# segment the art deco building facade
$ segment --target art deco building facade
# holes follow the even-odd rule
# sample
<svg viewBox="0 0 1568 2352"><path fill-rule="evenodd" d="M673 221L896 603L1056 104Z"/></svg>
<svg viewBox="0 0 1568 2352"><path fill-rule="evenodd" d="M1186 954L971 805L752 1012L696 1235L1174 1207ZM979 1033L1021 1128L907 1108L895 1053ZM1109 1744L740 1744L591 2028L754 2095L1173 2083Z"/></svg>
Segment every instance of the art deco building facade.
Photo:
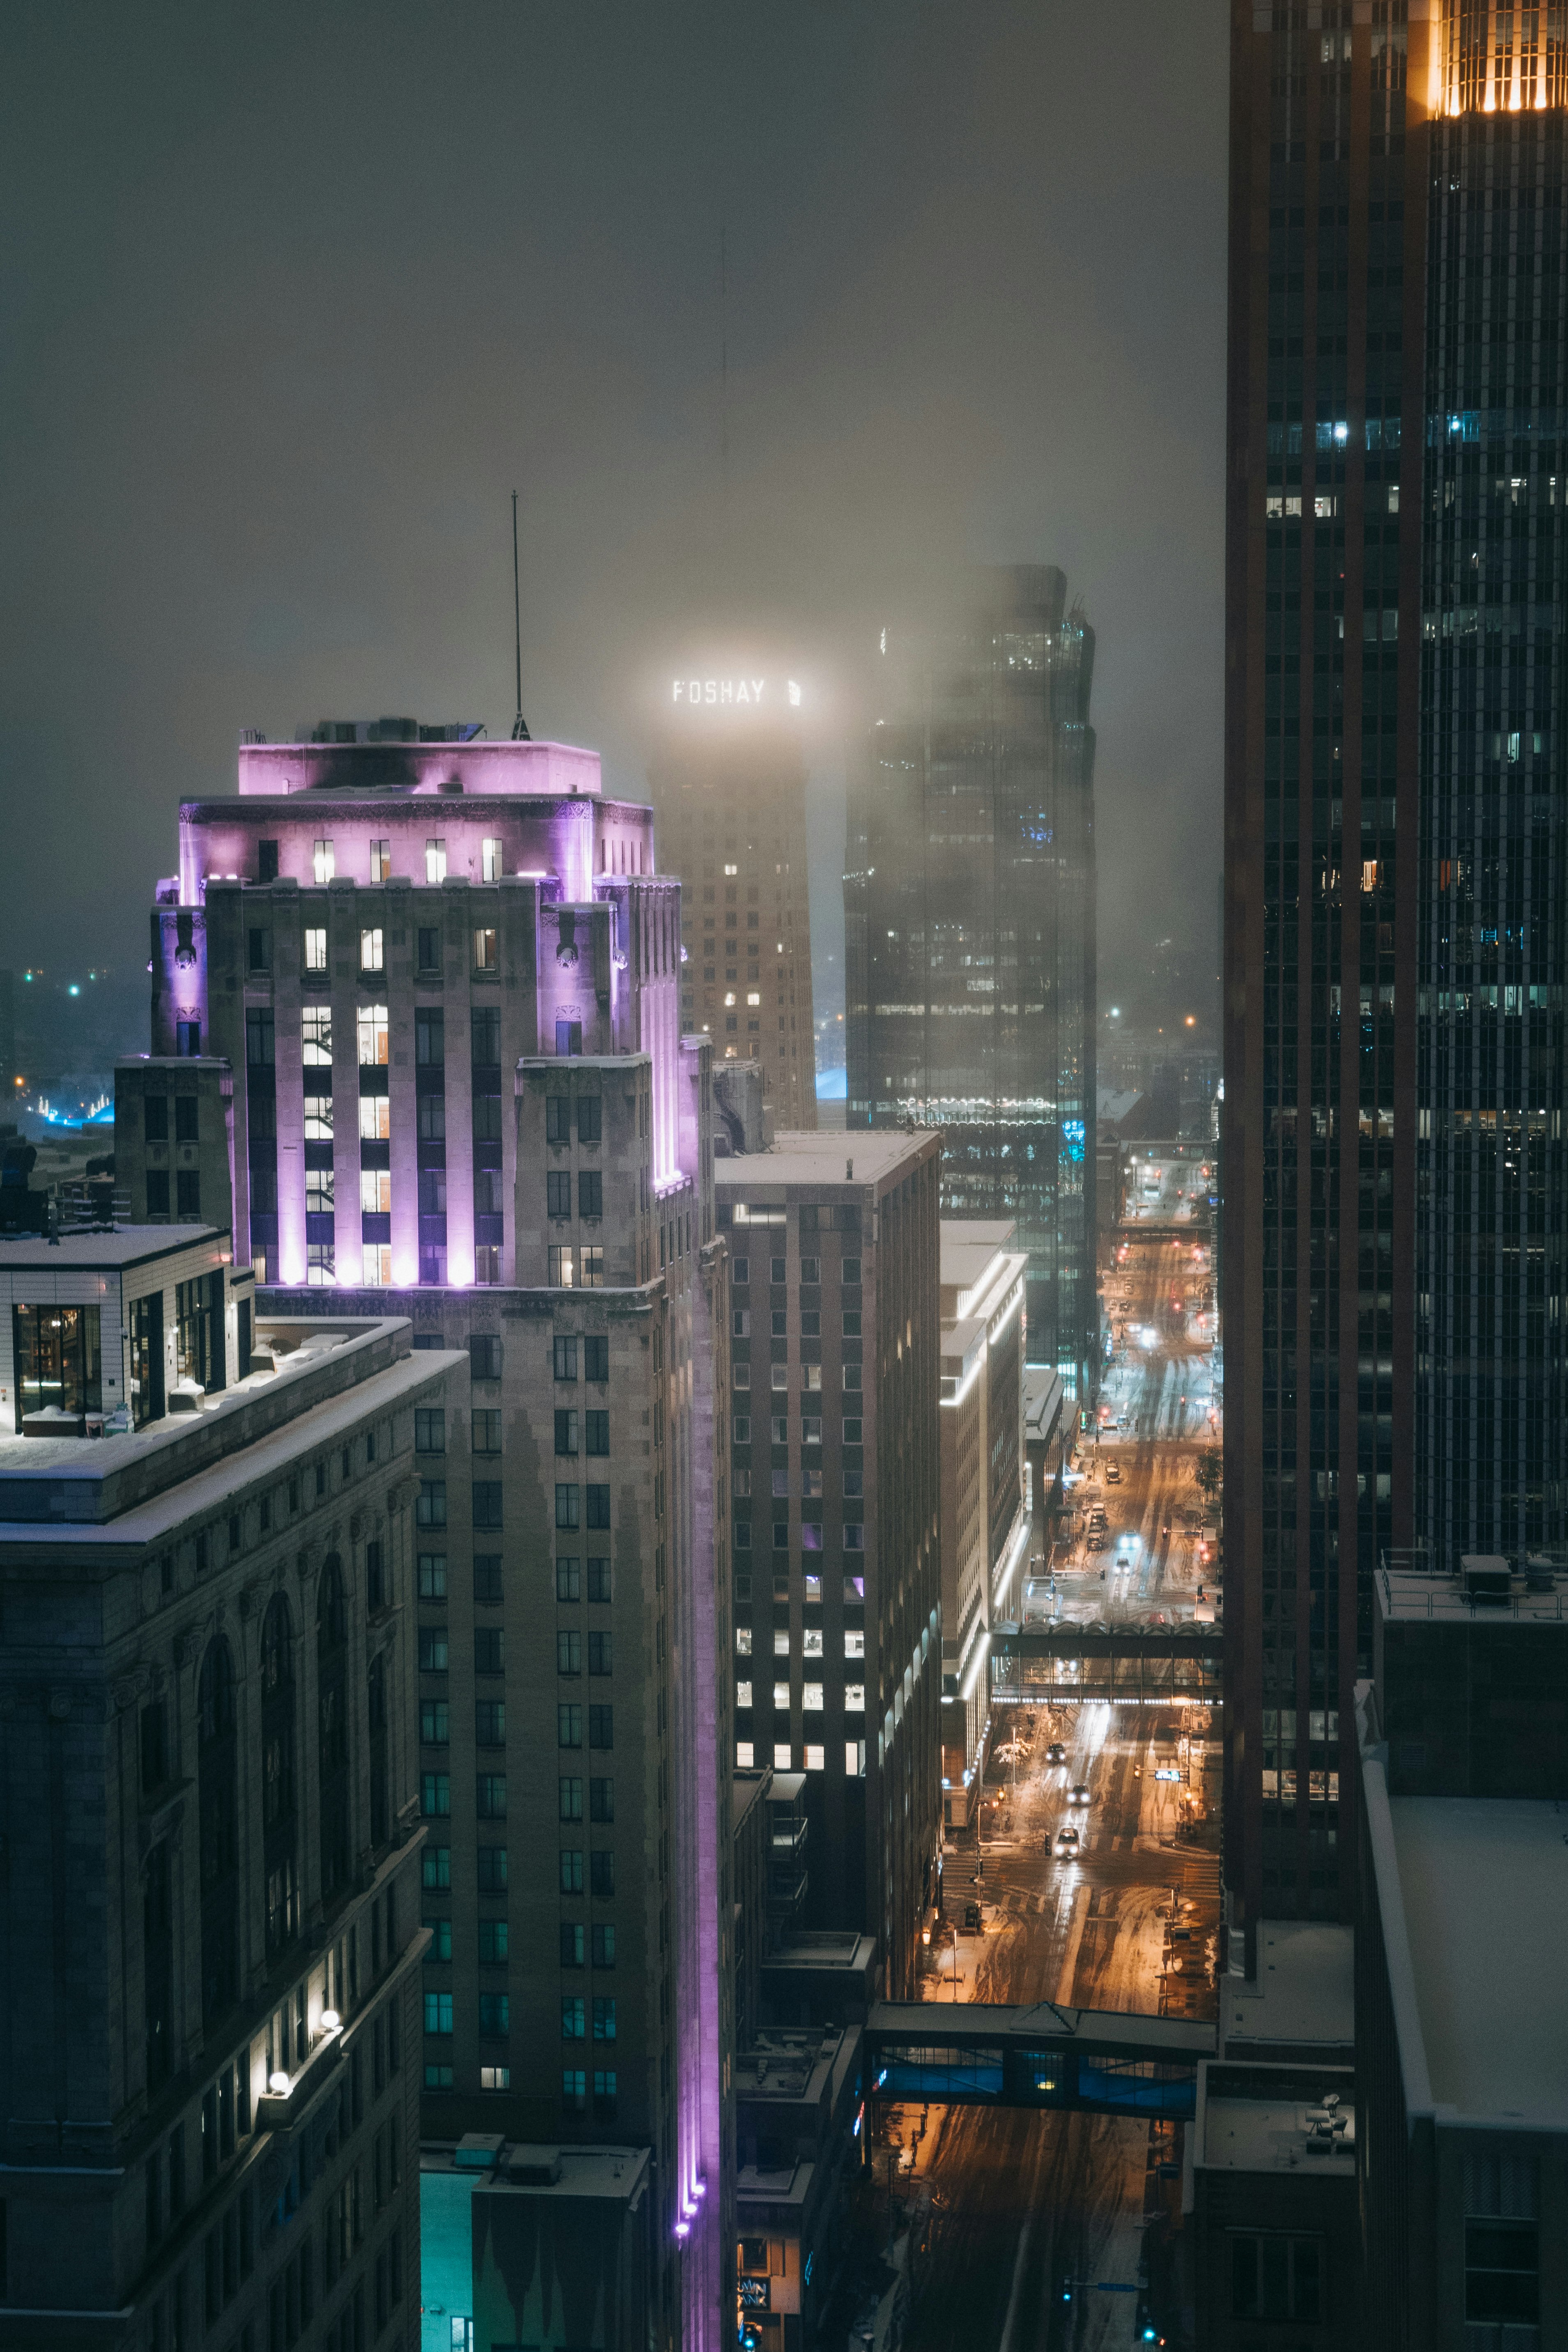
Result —
<svg viewBox="0 0 1568 2352"><path fill-rule="evenodd" d="M411 1353L406 1322L341 1313L321 1320L260 1320L243 1352L228 1234L194 1223L0 1244L0 1387L43 1369L53 1403L0 1432L0 1709L7 1727L3 1827L9 1879L6 1940L17 2008L0 2058L5 2176L0 2346L70 2352L86 2344L149 2352L198 2345L354 2352L419 2346L418 2086L423 1830L414 1738L416 1428L442 1404L451 1358Z"/></svg>
<svg viewBox="0 0 1568 2352"><path fill-rule="evenodd" d="M940 1529L938 1140L929 1134L847 1138L810 1135L779 1137L768 1151L716 1162L715 1192L733 1266L730 1462L734 1500L734 1719L737 1765L804 1773L811 1860L804 1920L812 1927L862 1930L879 1940L887 1998L912 1997L921 1911L932 1896L939 1829L942 1616Z"/></svg>
<svg viewBox="0 0 1568 2352"><path fill-rule="evenodd" d="M1053 1365L1083 1400L1096 1375L1094 1160L1086 1144L1094 1116L1095 960L1094 738L1088 722L1095 639L1078 607L1068 611L1065 575L1052 567L1016 567L971 574L963 620L908 650L885 639L884 708L850 787L845 894L848 1129L918 1124L943 1130L942 1213L1015 1221L1030 1262L1026 1318L1028 1360Z"/></svg>
<svg viewBox="0 0 1568 2352"><path fill-rule="evenodd" d="M1447 1L1263 9L1238 0L1233 11L1226 891L1225 1258L1228 1881L1236 1926L1269 1915L1349 1916L1355 1816L1350 1691L1370 1664L1372 1575L1381 1551L1421 1542L1437 1558L1560 1542L1563 1527L1563 1244L1561 1232L1563 967L1561 523L1564 452L1564 48L1557 12Z"/></svg>
<svg viewBox="0 0 1568 2352"><path fill-rule="evenodd" d="M519 2143L633 2145L649 2150L647 2299L655 2344L711 2344L732 2289L732 2112L724 2084L731 2043L729 1503L712 1433L727 1385L728 1272L712 1211L710 1044L679 1036L680 885L655 874L650 811L601 796L596 757L552 745L388 736L242 749L239 796L181 810L181 872L153 910L154 1054L229 1069L237 1255L255 1259L270 1310L302 1318L368 1306L409 1316L418 1347L462 1350L444 1409L420 1416L416 1579L420 1787L425 1817L424 2130L443 2142L477 2129ZM166 1160L133 1109L147 1065L122 1071L116 1157L133 1190Z"/></svg>
<svg viewBox="0 0 1568 2352"><path fill-rule="evenodd" d="M762 1072L765 1110L773 1126L798 1131L816 1128L815 1042L805 819L805 760L800 734L800 686L764 668L763 676L673 679L649 769L661 866L683 879L681 1026L712 1038L715 1059L753 1060Z"/></svg>

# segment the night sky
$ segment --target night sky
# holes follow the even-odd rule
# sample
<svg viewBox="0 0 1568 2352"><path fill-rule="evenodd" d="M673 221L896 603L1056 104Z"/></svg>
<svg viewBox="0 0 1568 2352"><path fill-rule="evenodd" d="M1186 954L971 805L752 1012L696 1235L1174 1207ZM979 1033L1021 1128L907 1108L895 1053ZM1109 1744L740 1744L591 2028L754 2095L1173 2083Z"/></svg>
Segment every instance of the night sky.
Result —
<svg viewBox="0 0 1568 2352"><path fill-rule="evenodd" d="M1154 930L1207 947L1219 865L1226 20L1222 0L904 0L904 5L103 5L12 0L0 28L0 748L8 843L2 962L112 961L128 983L128 1045L142 1043L147 903L174 860L177 800L232 789L237 730L394 712L509 727L513 698L510 490L522 492L524 705L533 732L599 747L612 789L640 791L647 713L669 671L725 645L775 646L815 703L814 903L837 900L845 744L858 728L873 635L969 560L1058 562L1097 629L1102 1001Z"/></svg>

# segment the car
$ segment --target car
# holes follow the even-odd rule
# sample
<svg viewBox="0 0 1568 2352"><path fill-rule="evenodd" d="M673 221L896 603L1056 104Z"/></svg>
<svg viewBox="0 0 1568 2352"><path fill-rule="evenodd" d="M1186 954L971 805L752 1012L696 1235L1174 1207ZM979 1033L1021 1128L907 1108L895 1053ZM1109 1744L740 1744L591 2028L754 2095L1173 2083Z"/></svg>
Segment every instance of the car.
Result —
<svg viewBox="0 0 1568 2352"><path fill-rule="evenodd" d="M1067 1759L1065 1745L1060 1742L1051 1742L1047 1750L1047 1761L1051 1764L1065 1764Z"/></svg>
<svg viewBox="0 0 1568 2352"><path fill-rule="evenodd" d="M1118 1485L1121 1483L1122 1475L1119 1466L1113 1463L1107 1465L1104 1475L1107 1485Z"/></svg>
<svg viewBox="0 0 1568 2352"><path fill-rule="evenodd" d="M1097 1531L1090 1534L1087 1541L1086 1549L1091 1553L1099 1553L1107 1549L1109 1538L1104 1531Z"/></svg>
<svg viewBox="0 0 1568 2352"><path fill-rule="evenodd" d="M1072 1785L1068 1792L1068 1801L1075 1805L1088 1805L1090 1801L1090 1790L1088 1784L1079 1783Z"/></svg>
<svg viewBox="0 0 1568 2352"><path fill-rule="evenodd" d="M1080 1842L1079 1832L1075 1827L1065 1825L1057 1832L1056 1848L1058 1856L1073 1857L1079 1853Z"/></svg>
<svg viewBox="0 0 1568 2352"><path fill-rule="evenodd" d="M966 1933L979 1933L983 1927L983 1917L980 1904L971 1902L965 1907L963 1916L963 1928Z"/></svg>

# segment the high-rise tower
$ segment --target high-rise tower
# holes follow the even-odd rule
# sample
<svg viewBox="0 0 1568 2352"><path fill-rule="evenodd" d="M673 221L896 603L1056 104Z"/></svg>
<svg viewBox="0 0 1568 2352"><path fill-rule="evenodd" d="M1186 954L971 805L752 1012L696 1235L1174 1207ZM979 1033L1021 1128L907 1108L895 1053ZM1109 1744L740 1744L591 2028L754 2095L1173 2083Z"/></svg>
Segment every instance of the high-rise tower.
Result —
<svg viewBox="0 0 1568 2352"><path fill-rule="evenodd" d="M1027 1254L1026 1346L1029 1361L1055 1365L1081 1400L1089 1395L1098 1357L1093 1155L1084 1146L1094 1113L1095 984L1094 735L1088 723L1095 639L1057 568L1024 566L975 571L965 583L963 618L916 646L887 648L886 703L850 787L845 893L848 1128L932 1125L943 1129L942 1215L1014 1221Z"/></svg>
<svg viewBox="0 0 1568 2352"><path fill-rule="evenodd" d="M685 1030L712 1037L714 1060L752 1060L761 1068L765 1111L778 1129L810 1130L816 1126L813 1003L801 685L764 664L747 674L672 678L650 767L661 864L683 878L681 1015Z"/></svg>
<svg viewBox="0 0 1568 2352"><path fill-rule="evenodd" d="M255 1265L269 1308L298 1328L357 1309L409 1318L416 1349L447 1347L467 1360L413 1427L418 1781L424 1846L423 2132L445 2142L474 2130L522 2142L630 2145L647 2152L649 2339L664 2349L716 2346L734 2292L729 1862L731 1519L714 1431L727 1402L728 1258L714 1223L710 1045L679 1030L680 883L655 873L651 811L603 797L594 753L390 720L321 727L310 740L241 748L238 794L181 808L179 876L161 886L153 917L153 1046L176 1096L172 1130L154 1065L122 1066L117 1088L116 1170L153 1219L233 1178L236 1260Z"/></svg>
<svg viewBox="0 0 1568 2352"><path fill-rule="evenodd" d="M1564 31L1561 11L1430 0L1261 7L1233 7L1226 869L1226 1461L1228 1654L1226 1868L1235 1926L1269 1916L1349 1916L1353 1853L1352 1685L1371 1669L1371 1580L1380 1552L1421 1540L1439 1557L1557 1539L1563 1522L1563 1249L1551 1204L1561 1186L1563 965L1562 623L1556 572L1564 466Z"/></svg>

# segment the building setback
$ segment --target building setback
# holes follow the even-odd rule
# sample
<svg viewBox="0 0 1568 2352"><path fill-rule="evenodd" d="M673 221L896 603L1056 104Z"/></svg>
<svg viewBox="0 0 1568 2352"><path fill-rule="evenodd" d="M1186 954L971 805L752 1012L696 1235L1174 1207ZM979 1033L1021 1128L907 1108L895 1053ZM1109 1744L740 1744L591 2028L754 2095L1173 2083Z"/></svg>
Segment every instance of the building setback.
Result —
<svg viewBox="0 0 1568 2352"><path fill-rule="evenodd" d="M727 1396L728 1257L713 1228L710 1045L679 1036L680 885L655 874L650 811L600 796L596 756L542 743L488 743L385 721L376 730L323 727L309 743L242 747L239 796L182 808L180 871L153 911L154 1056L216 1062L231 1073L237 1256L256 1262L270 1308L303 1318L367 1306L409 1316L418 1346L462 1351L444 1407L420 1421L416 1574L420 1790L426 1824L423 2077L426 2137L647 2148L647 2194L638 2197L649 2332L658 2346L716 2344L734 2290L729 1772L731 1758L727 1472L715 1468L714 1416ZM156 1090L157 1058L118 1075L116 1157L133 1190L154 1149L141 1097Z"/></svg>
<svg viewBox="0 0 1568 2352"><path fill-rule="evenodd" d="M1357 1821L1349 1693L1371 1666L1371 1576L1387 1549L1507 1551L1562 1540L1564 1524L1564 1249L1550 1205L1562 1188L1564 980L1562 612L1558 588L1567 248L1563 139L1568 89L1559 36L1510 8L1444 0L1415 9L1260 13L1239 0L1233 12L1226 902L1225 1267L1227 1706L1226 1877L1235 1927L1263 1916L1351 1916Z"/></svg>
<svg viewBox="0 0 1568 2352"><path fill-rule="evenodd" d="M807 1925L861 1930L879 1939L886 1998L910 1996L922 1911L933 1895L939 1813L942 1633L940 1539L938 1137L920 1134L864 1137L783 1135L762 1155L721 1160L714 1169L719 1223L731 1240L733 1307L730 1459L733 1486L735 1762L805 1772L810 1821Z"/></svg>
<svg viewBox="0 0 1568 2352"><path fill-rule="evenodd" d="M1015 1220L1030 1262L1026 1310L1028 1361L1055 1367L1081 1402L1098 1379L1093 1130L1096 1030L1093 733L1088 723L1095 639L1078 605L1068 611L1065 575L1054 567L1006 567L968 574L963 619L917 649L884 635L879 718L851 775L845 887L848 1129L920 1125L943 1130L942 1208L947 1216Z"/></svg>
<svg viewBox="0 0 1568 2352"><path fill-rule="evenodd" d="M421 1828L412 1731L416 1421L441 1405L450 1359L411 1354L406 1322L342 1315L303 1326L262 1320L248 1372L237 1351L226 1234L192 1226L0 1244L7 1329L98 1321L107 1360L135 1361L130 1329L144 1305L181 1329L180 1295L198 1285L207 1347L204 1372L173 1370L157 1414L99 1438L0 1430L0 1564L6 1636L0 1669L8 1738L3 1832L14 1886L8 1948L29 2021L0 2056L6 2180L0 2344L29 2347L303 2345L321 2352L419 2344L417 2184Z"/></svg>
<svg viewBox="0 0 1568 2352"><path fill-rule="evenodd" d="M681 1013L683 1029L712 1037L716 1060L753 1059L761 1069L766 1110L772 1125L798 1131L816 1128L815 1043L805 818L805 761L800 737L800 688L782 675L673 680L648 770L663 868L683 877Z"/></svg>

